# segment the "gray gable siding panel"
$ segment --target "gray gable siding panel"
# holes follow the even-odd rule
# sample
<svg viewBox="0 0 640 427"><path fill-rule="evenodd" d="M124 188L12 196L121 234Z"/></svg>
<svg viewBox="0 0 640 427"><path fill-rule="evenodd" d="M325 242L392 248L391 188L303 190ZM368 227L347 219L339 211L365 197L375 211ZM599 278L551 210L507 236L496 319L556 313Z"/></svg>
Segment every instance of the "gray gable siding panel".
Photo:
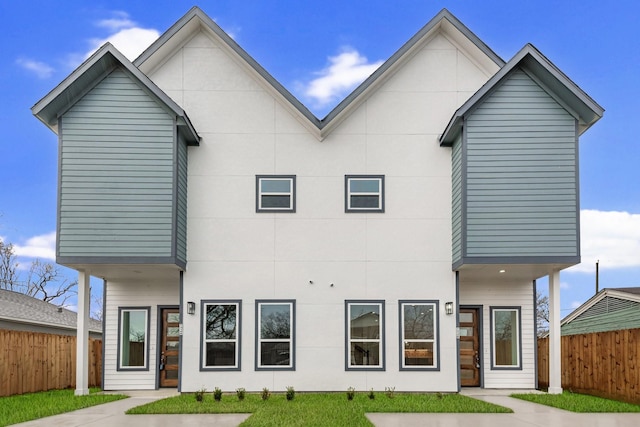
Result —
<svg viewBox="0 0 640 427"><path fill-rule="evenodd" d="M177 232L176 241L176 257L185 264L187 259L187 198L188 150L186 142L180 134L178 138L177 157L177 163L178 167L177 174L177 223L176 228Z"/></svg>
<svg viewBox="0 0 640 427"><path fill-rule="evenodd" d="M578 257L578 216L576 119L523 71L517 69L470 114L465 123L466 161L466 216L465 257L550 257Z"/></svg>
<svg viewBox="0 0 640 427"><path fill-rule="evenodd" d="M175 130L174 118L141 87L121 69L116 69L63 114L61 121L61 147L59 215L59 237L58 256L63 259L78 257L173 257L173 191L175 176L174 154Z"/></svg>
<svg viewBox="0 0 640 427"><path fill-rule="evenodd" d="M462 259L463 251L462 245L463 209L462 203L463 199L462 158L462 142L460 135L454 143L452 147L452 258L454 265Z"/></svg>

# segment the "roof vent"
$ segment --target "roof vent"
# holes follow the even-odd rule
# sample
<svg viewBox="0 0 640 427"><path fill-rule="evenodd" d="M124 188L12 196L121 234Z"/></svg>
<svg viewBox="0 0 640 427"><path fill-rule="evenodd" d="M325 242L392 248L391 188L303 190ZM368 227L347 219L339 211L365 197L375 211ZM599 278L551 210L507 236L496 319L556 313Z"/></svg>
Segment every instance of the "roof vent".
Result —
<svg viewBox="0 0 640 427"><path fill-rule="evenodd" d="M63 309L62 307L58 307L57 309L58 313L62 313Z"/></svg>

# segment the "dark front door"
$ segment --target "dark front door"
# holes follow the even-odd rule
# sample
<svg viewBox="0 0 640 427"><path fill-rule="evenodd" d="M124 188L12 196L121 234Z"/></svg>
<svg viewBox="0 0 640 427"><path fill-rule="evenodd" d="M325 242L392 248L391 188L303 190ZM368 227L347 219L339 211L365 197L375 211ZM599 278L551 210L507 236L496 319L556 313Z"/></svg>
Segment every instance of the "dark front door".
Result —
<svg viewBox="0 0 640 427"><path fill-rule="evenodd" d="M173 308L161 308L161 347L160 370L160 378L159 383L160 387L177 387L178 383L179 355L179 344L180 340L179 327L179 307Z"/></svg>
<svg viewBox="0 0 640 427"><path fill-rule="evenodd" d="M460 308L459 315L460 339L460 353L459 357L461 386L480 386L480 350L479 346L480 342L479 337L479 312L478 308Z"/></svg>

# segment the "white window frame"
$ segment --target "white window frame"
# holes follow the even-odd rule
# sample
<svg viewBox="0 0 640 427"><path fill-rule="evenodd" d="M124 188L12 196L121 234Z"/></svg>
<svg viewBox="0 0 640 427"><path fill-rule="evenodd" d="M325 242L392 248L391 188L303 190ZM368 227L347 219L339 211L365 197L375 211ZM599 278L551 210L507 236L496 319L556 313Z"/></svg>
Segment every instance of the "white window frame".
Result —
<svg viewBox="0 0 640 427"><path fill-rule="evenodd" d="M296 209L295 197L296 187L296 175L256 175L256 212L283 212L294 213ZM268 207L263 206L263 196L289 196L289 205L286 207ZM268 192L262 190L262 183L265 181L285 181L289 182L289 191L283 192L278 191L276 192Z"/></svg>
<svg viewBox="0 0 640 427"><path fill-rule="evenodd" d="M150 332L149 325L150 307L119 307L118 314L118 353L117 370L136 371L149 371L149 342ZM126 335L124 330L125 324L123 317L125 313L133 313L135 312L144 313L144 334L143 357L144 361L143 365L132 366L123 364L124 360L124 354L125 346L123 341L125 336L130 336L130 331L127 331Z"/></svg>
<svg viewBox="0 0 640 427"><path fill-rule="evenodd" d="M345 300L345 328L346 326L345 339L346 343L345 348L346 357L345 362L345 370L385 371L385 302L382 300ZM378 306L378 338L352 338L351 333L351 313L353 308L357 306L373 306ZM374 365L360 365L353 363L353 359L351 353L351 345L356 342L378 343L379 354L378 355L378 364Z"/></svg>
<svg viewBox="0 0 640 427"><path fill-rule="evenodd" d="M385 187L384 183L385 175L345 175L345 212L374 212L383 213L385 209L384 197ZM351 191L351 181L378 181L378 192L361 192ZM352 206L352 196L378 196L378 205L375 207L364 207Z"/></svg>
<svg viewBox="0 0 640 427"><path fill-rule="evenodd" d="M240 300L203 300L201 303L201 311L202 315L201 324L201 371L213 370L217 371L232 370L240 370L241 366L241 309L242 305ZM206 334L207 308L210 306L236 306L235 333L235 338L228 339L216 338L207 339ZM207 365L207 343L235 343L235 363L232 365Z"/></svg>
<svg viewBox="0 0 640 427"><path fill-rule="evenodd" d="M256 345L255 370L295 370L295 300L256 300ZM262 308L265 306L272 306L275 305L289 305L289 338L262 338L261 334L262 322ZM289 343L289 363L286 365L263 365L261 360L262 348L263 343Z"/></svg>
<svg viewBox="0 0 640 427"><path fill-rule="evenodd" d="M492 370L522 370L522 344L521 321L521 307L490 307L491 319L491 366ZM511 312L516 313L515 320L516 318L516 339L515 348L517 353L516 358L517 362L515 364L503 365L498 365L496 359L497 359L496 342L496 312Z"/></svg>
<svg viewBox="0 0 640 427"><path fill-rule="evenodd" d="M439 370L439 306L438 301L428 300L409 300L403 301L399 301L400 331L400 370ZM406 338L405 323L405 306L431 306L433 319L433 339L428 339ZM405 343L432 343L432 355L433 361L431 365L407 365L405 359Z"/></svg>

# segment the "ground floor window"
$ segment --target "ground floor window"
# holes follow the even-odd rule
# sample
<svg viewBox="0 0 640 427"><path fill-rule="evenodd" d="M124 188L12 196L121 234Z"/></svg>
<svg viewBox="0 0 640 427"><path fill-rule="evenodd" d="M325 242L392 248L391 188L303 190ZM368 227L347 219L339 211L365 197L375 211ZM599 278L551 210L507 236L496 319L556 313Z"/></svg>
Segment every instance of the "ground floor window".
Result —
<svg viewBox="0 0 640 427"><path fill-rule="evenodd" d="M346 327L346 369L375 370L384 370L384 301L345 301Z"/></svg>
<svg viewBox="0 0 640 427"><path fill-rule="evenodd" d="M203 344L202 349L202 370L219 369L240 370L240 325L241 301L202 301L202 312L203 314L202 325Z"/></svg>
<svg viewBox="0 0 640 427"><path fill-rule="evenodd" d="M400 323L401 369L434 369L438 367L438 358L437 343L438 327L437 322L438 304L434 301L399 301Z"/></svg>
<svg viewBox="0 0 640 427"><path fill-rule="evenodd" d="M520 307L491 307L491 323L492 345L492 368L501 369L521 369L521 343L520 320Z"/></svg>
<svg viewBox="0 0 640 427"><path fill-rule="evenodd" d="M256 370L263 370L286 369L295 370L295 300L257 300L256 305Z"/></svg>
<svg viewBox="0 0 640 427"><path fill-rule="evenodd" d="M119 321L118 358L118 369L127 370L148 370L148 351L149 321L148 323L150 307L121 307L119 310L118 323Z"/></svg>

